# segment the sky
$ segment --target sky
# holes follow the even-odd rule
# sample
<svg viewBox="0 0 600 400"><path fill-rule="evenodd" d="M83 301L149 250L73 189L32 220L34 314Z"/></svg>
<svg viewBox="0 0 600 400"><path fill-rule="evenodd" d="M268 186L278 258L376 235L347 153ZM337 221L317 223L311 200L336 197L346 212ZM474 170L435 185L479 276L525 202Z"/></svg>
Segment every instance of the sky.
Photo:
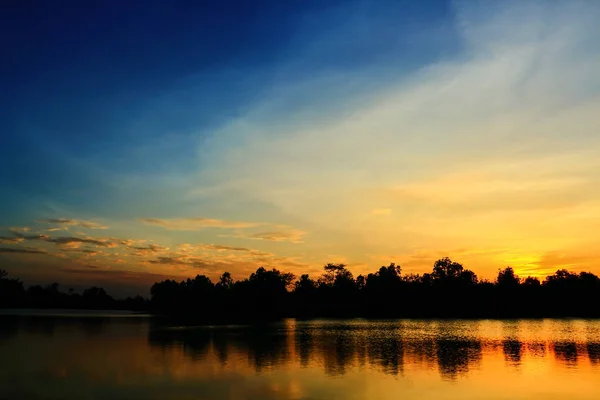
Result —
<svg viewBox="0 0 600 400"><path fill-rule="evenodd" d="M345 263L356 276L396 261L407 274L429 272L435 260L447 256L476 272L480 278L494 279L499 268L511 265L519 275L543 276L562 268L600 273L600 48L600 1L421 1L305 0L300 2L227 0L216 2L134 0L125 2L9 0L0 14L2 56L0 85L0 267L29 284L56 282L76 288L100 284L116 294L148 294L153 281L204 274L215 279L225 270L241 280L261 266L317 276L327 262Z"/></svg>

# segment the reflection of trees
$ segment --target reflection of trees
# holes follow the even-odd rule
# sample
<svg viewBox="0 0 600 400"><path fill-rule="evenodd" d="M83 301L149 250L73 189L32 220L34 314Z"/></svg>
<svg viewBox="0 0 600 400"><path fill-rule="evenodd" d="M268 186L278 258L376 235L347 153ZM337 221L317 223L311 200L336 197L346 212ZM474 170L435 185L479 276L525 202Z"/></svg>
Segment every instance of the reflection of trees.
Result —
<svg viewBox="0 0 600 400"><path fill-rule="evenodd" d="M286 333L265 325L264 327L244 328L232 333L225 330L216 330L214 333L218 340L228 341L234 346L236 350L247 353L249 363L253 365L257 373L260 373L264 368L273 367L284 364L290 361L290 354L288 348L288 338Z"/></svg>
<svg viewBox="0 0 600 400"><path fill-rule="evenodd" d="M111 318L101 317L92 317L88 318L83 318L78 321L84 333L88 336L98 336L102 335L107 327L107 325L111 322Z"/></svg>
<svg viewBox="0 0 600 400"><path fill-rule="evenodd" d="M2 316L0 319L0 342L6 339L9 339L17 335L19 330L19 316Z"/></svg>
<svg viewBox="0 0 600 400"><path fill-rule="evenodd" d="M523 344L518 340L520 323L516 321L505 321L502 326L505 338L502 342L502 346L505 362L511 365L516 366L520 366ZM518 286L519 278L515 276L512 268L507 268L504 270L499 272L498 280L501 290L509 291L513 290Z"/></svg>
<svg viewBox="0 0 600 400"><path fill-rule="evenodd" d="M148 340L150 344L163 350L175 347L183 349L184 354L195 360L203 359L207 354L211 339L210 331L206 329L154 329L149 332Z"/></svg>
<svg viewBox="0 0 600 400"><path fill-rule="evenodd" d="M326 335L317 344L323 346L317 350L322 352L324 363L325 373L333 376L345 374L348 367L352 364L356 348L356 338L344 331L340 331L330 335Z"/></svg>
<svg viewBox="0 0 600 400"><path fill-rule="evenodd" d="M568 366L575 366L578 361L578 356L577 347L575 342L568 342L554 342L553 347L555 358L563 363Z"/></svg>
<svg viewBox="0 0 600 400"><path fill-rule="evenodd" d="M295 346L296 352L300 358L300 362L302 367L308 367L313 346L313 335L309 328L305 326L299 326L295 332Z"/></svg>
<svg viewBox="0 0 600 400"><path fill-rule="evenodd" d="M480 364L483 352L481 341L464 335L460 329L445 326L432 336L418 337L396 324L380 323L315 323L297 323L291 328L274 325L251 327L188 329L156 329L150 331L149 338L151 345L163 348L180 348L188 358L201 359L212 352L223 366L233 353L235 359L244 358L257 373L295 361L302 366L322 369L329 376L343 375L354 368L373 368L390 375L404 374L406 364L413 368L420 365L428 369L437 368L443 380L456 380ZM518 365L523 361L523 353L535 357L545 357L547 344L541 341L521 341L518 334L508 335L500 342L485 342L499 357L503 357L507 363ZM579 349L575 342L555 342L550 345L555 358L566 365L575 365L582 353L586 351L592 363L600 363L600 343L588 343Z"/></svg>
<svg viewBox="0 0 600 400"><path fill-rule="evenodd" d="M597 365L595 364L600 364L600 343L592 342L588 342L586 348L587 346L587 350L588 356L592 364Z"/></svg>
<svg viewBox="0 0 600 400"><path fill-rule="evenodd" d="M110 318L98 317L57 316L49 315L38 316L32 315L28 316L24 315L16 315L12 316L4 316L0 317L0 337L5 336L16 335L19 331L34 335L42 335L52 337L55 333L57 329L63 329L82 332L88 336L100 335L104 333L107 326L110 322Z"/></svg>
<svg viewBox="0 0 600 400"><path fill-rule="evenodd" d="M537 341L531 341L533 342L528 342L526 346L528 353L534 356L535 357L541 357L539 358L545 357L546 353L546 344L545 342Z"/></svg>
<svg viewBox="0 0 600 400"><path fill-rule="evenodd" d="M282 364L290 360L287 343L287 336L269 328L261 328L185 328L177 329L159 328L150 330L148 338L150 344L163 350L171 348L179 348L183 350L184 354L193 359L202 360L208 355L212 344L212 349L222 365L226 364L228 359L228 353L233 350L247 355L249 363L254 367L257 372L261 372L263 368Z"/></svg>
<svg viewBox="0 0 600 400"><path fill-rule="evenodd" d="M219 360L221 365L225 365L228 360L228 343L226 338L222 335L216 335L213 339L213 349L215 354Z"/></svg>
<svg viewBox="0 0 600 400"><path fill-rule="evenodd" d="M280 330L273 326L212 329L159 329L151 330L149 336L150 344L161 348L180 347L189 358L197 359L205 357L211 347L221 363L225 364L231 351L246 355L250 365L259 373L265 368L278 366L290 362L294 353L303 367L307 367L316 363L320 364L326 374L333 376L342 375L352 368L366 365L392 375L402 374L407 356L413 364L423 361L432 366L436 364L443 378L452 380L468 372L472 364L481 361L481 344L478 340L420 339L405 340L401 329L353 327L338 325L318 327L298 323L293 331Z"/></svg>
<svg viewBox="0 0 600 400"><path fill-rule="evenodd" d="M522 349L523 345L519 340L513 339L505 339L502 343L503 347L503 351L504 357L507 362L515 365L519 365L521 361Z"/></svg>
<svg viewBox="0 0 600 400"><path fill-rule="evenodd" d="M481 359L481 342L474 340L462 340L436 339L438 368L443 379L455 380L459 375L466 374L469 370L470 364L475 363L479 363Z"/></svg>
<svg viewBox="0 0 600 400"><path fill-rule="evenodd" d="M380 366L385 373L396 375L404 371L404 348L402 338L398 336L380 338L380 340L370 341L368 347L369 363Z"/></svg>
<svg viewBox="0 0 600 400"><path fill-rule="evenodd" d="M322 363L325 373L332 376L343 375L352 367L363 367L367 362L369 366L380 368L384 373L397 374L403 372L403 361L404 351L401 337L399 331L393 330L366 329L362 326L351 327L342 325L327 326L322 328L298 325L294 333L295 339L295 348L302 366L307 366L319 359Z"/></svg>
<svg viewBox="0 0 600 400"><path fill-rule="evenodd" d="M404 344L405 350L405 355L411 359L415 363L424 364L430 367L437 365L437 351L436 344L434 340L424 340L422 341L408 341Z"/></svg>

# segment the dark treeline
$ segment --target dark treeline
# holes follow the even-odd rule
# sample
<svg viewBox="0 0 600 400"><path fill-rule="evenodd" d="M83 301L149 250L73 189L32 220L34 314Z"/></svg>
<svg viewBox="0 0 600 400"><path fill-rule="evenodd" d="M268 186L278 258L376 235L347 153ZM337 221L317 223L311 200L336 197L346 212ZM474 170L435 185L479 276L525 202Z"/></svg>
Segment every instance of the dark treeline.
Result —
<svg viewBox="0 0 600 400"><path fill-rule="evenodd" d="M116 300L102 288L91 287L78 294L74 290L61 291L57 283L45 286L30 286L27 290L21 280L8 277L6 271L0 270L0 307L149 310L154 313L207 321L248 320L274 319L286 317L307 318L325 317L408 318L441 318L586 317L600 317L600 278L590 272L572 273L563 269L541 280L534 277L519 278L510 266L499 271L495 281L482 280L473 272L446 257L435 262L431 272L422 274L403 274L400 266L393 264L381 267L377 272L354 277L344 264L326 264L322 275L315 280L304 274L297 279L293 274L273 269L259 268L246 279L234 281L230 273L224 272L216 283L202 274L180 282L169 280L155 283L151 289L151 299L147 300L140 296Z"/></svg>
<svg viewBox="0 0 600 400"><path fill-rule="evenodd" d="M399 265L382 266L377 272L354 277L344 264L326 264L323 273L316 281L305 274L295 281L295 275L274 269L268 270L261 267L244 280L234 281L226 271L215 284L203 274L181 282L166 280L152 285L150 307L154 313L182 316L212 321L225 320L252 320L288 317L304 318L327 317L356 317L379 318L395 317L442 318L447 317L468 318L557 317L600 317L600 280L596 275L586 272L576 273L560 270L541 281L534 277L519 278L510 266L500 271L495 281L480 280L475 273L448 258L444 258L435 262L431 273L403 275Z"/></svg>
<svg viewBox="0 0 600 400"><path fill-rule="evenodd" d="M80 294L71 289L66 292L61 291L58 282L46 286L34 285L25 289L24 283L20 280L15 278L9 278L6 271L0 269L0 308L34 308L57 309L126 310L148 310L148 301L141 296L131 297L124 299L114 299L103 288L93 287L86 289Z"/></svg>

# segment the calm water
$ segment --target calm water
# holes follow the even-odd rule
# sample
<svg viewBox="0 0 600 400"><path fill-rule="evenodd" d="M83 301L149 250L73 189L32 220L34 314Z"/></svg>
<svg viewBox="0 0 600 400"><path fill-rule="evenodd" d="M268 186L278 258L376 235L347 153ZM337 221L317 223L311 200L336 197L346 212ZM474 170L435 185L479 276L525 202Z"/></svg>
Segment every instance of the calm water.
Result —
<svg viewBox="0 0 600 400"><path fill-rule="evenodd" d="M600 399L600 321L566 320L472 321L417 321L413 320L373 321L358 320L305 322L290 320L262 327L231 326L227 327L184 328L169 327L148 317L111 317L101 314L85 318L77 314L58 317L22 316L0 316L0 399L344 399L594 399Z"/></svg>

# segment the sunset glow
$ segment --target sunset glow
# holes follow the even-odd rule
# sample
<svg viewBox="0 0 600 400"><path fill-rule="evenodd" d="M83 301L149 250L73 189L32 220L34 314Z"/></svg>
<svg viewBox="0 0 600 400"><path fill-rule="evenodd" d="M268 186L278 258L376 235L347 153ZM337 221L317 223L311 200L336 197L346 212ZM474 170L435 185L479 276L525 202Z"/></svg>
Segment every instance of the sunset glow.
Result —
<svg viewBox="0 0 600 400"><path fill-rule="evenodd" d="M2 80L0 136L0 267L30 284L57 282L69 287L104 286L113 294L146 294L154 281L204 274L215 279L225 270L242 279L261 266L317 276L327 262L345 263L356 276L395 261L405 274L429 272L436 259L448 256L487 279L495 279L498 269L511 265L520 276L545 276L563 268L600 274L600 29L600 1L412 2L348 2L341 6L273 7L268 16L230 17L217 27L193 16L155 38L152 28L173 11L166 2L147 11L134 25L119 21L113 36L96 37L92 23L79 27L66 13L55 21L48 17L48 34L23 30L21 39L30 54L7 48L8 70ZM112 22L110 13L93 17L99 27ZM97 58L109 49L117 49L112 58ZM239 28L234 38L227 35L234 25ZM180 367L173 375L193 373Z"/></svg>

